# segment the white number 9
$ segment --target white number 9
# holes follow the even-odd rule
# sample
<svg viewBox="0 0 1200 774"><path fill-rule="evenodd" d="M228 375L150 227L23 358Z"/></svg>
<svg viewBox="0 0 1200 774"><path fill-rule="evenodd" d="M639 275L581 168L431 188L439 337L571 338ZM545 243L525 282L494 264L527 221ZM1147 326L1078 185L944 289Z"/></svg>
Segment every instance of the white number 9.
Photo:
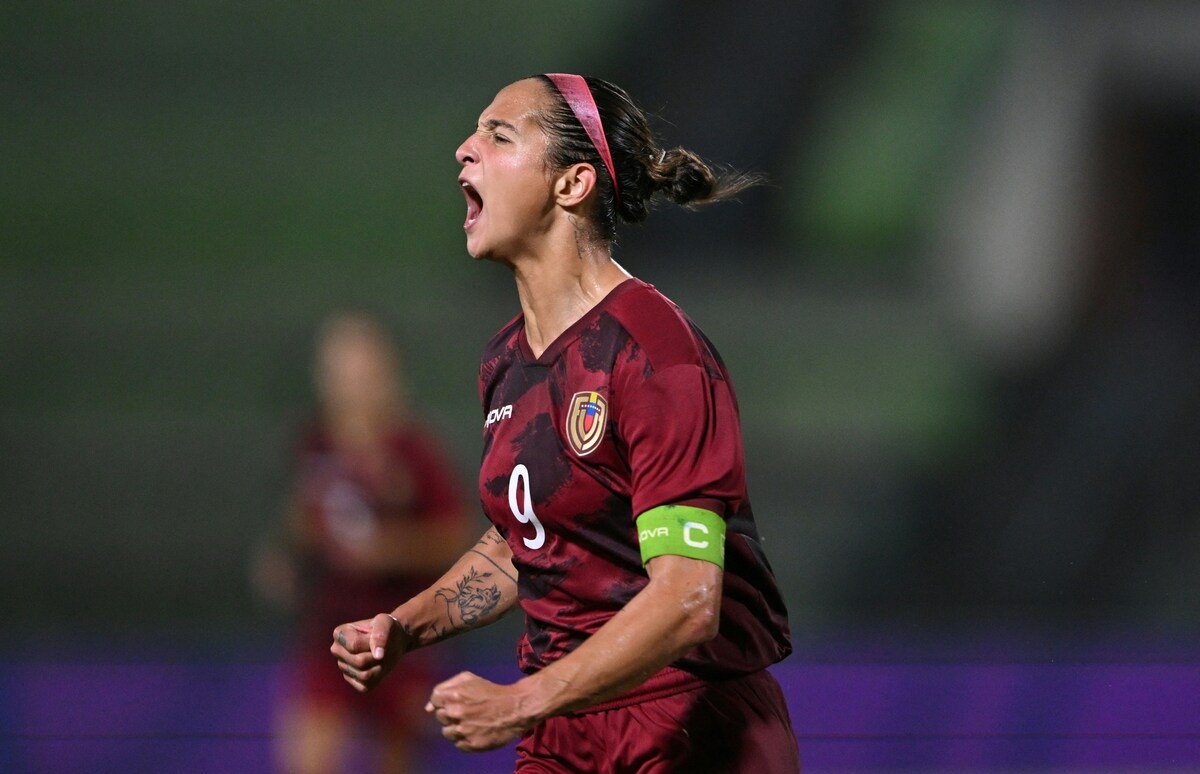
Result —
<svg viewBox="0 0 1200 774"><path fill-rule="evenodd" d="M545 529L535 514L529 482L529 472L525 464L518 464L511 475L508 495L510 508L515 518L522 523L533 525L535 533L534 538L522 537L524 544L531 550L541 549L545 542ZM524 507L521 507L519 494L524 489Z"/></svg>

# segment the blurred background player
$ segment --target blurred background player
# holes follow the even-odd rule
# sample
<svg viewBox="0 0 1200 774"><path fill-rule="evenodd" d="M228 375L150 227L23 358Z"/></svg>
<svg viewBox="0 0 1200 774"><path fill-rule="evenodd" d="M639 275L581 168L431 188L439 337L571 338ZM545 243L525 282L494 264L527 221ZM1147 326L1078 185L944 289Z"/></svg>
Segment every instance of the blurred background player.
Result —
<svg viewBox="0 0 1200 774"><path fill-rule="evenodd" d="M290 506L284 523L255 566L256 585L267 598L298 611L297 634L292 643L278 717L277 768L286 774L325 774L346 769L354 740L367 739L379 772L395 774L412 771L412 750L420 727L430 724L420 711L436 677L431 658L406 659L401 676L367 697L354 694L328 665L329 632L339 623L386 608L426 587L463 550L469 530L458 476L430 433L417 419L406 399L398 353L379 321L362 314L339 314L327 320L317 335L314 370L318 414L300 438Z"/></svg>

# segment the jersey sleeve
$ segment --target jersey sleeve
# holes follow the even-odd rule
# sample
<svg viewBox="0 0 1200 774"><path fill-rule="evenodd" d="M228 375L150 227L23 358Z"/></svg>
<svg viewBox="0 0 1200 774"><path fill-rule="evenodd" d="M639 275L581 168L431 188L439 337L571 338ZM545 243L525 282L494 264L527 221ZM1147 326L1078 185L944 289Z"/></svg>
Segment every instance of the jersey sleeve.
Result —
<svg viewBox="0 0 1200 774"><path fill-rule="evenodd" d="M710 372L702 363L680 363L656 372L624 391L616 420L619 436L626 442L631 473L632 512L635 517L660 505L687 505L709 510L726 519L729 515L729 506L744 490L744 462L737 406L728 382Z"/></svg>

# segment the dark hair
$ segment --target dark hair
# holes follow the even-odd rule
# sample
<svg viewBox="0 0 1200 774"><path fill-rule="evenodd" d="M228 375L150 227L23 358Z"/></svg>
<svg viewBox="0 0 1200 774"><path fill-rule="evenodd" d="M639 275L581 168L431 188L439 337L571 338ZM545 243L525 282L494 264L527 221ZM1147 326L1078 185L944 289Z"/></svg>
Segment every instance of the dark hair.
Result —
<svg viewBox="0 0 1200 774"><path fill-rule="evenodd" d="M537 75L553 96L552 107L538 118L549 139L547 162L552 168L561 169L580 162L590 163L597 171L598 188L597 225L606 241L614 241L617 219L633 223L645 221L658 195L687 208L731 198L743 190L763 182L761 176L714 167L689 150L681 147L666 149L660 147L645 113L620 87L599 78L584 77L598 108L616 173L619 195L614 195L613 183L596 147L554 83L546 75Z"/></svg>

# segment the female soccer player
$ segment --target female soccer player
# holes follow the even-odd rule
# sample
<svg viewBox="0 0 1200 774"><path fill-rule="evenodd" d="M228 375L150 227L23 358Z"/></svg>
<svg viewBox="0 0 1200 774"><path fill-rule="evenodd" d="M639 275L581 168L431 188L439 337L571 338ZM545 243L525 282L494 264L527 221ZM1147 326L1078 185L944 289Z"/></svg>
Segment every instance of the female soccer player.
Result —
<svg viewBox="0 0 1200 774"><path fill-rule="evenodd" d="M500 90L456 155L467 206L465 226L469 254L506 265L515 276L521 311L486 346L479 375L484 421L480 495L492 528L439 581L390 612L335 628L332 649L347 682L362 692L380 683L403 653L493 621L519 604L527 622L518 652L524 679L503 686L464 672L435 687L426 706L458 749L492 749L518 739L516 772L798 772L798 749L780 687L765 668L791 652L785 608L761 546L746 491L738 410L729 377L713 346L676 305L613 261L616 221L641 222L658 194L684 206L724 199L755 181L745 176L719 174L688 150L660 148L642 112L621 89L600 79L554 74L522 79Z"/></svg>

